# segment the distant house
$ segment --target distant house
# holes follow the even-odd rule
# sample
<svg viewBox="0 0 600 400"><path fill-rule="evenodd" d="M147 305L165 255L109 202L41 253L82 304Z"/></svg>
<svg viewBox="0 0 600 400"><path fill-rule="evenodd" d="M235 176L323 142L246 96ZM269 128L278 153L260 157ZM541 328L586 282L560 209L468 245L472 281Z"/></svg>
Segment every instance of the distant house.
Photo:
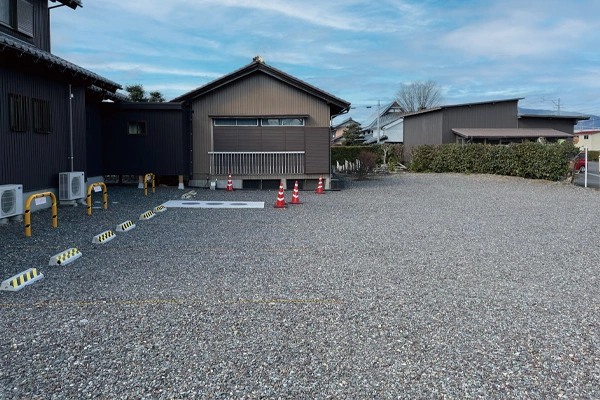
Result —
<svg viewBox="0 0 600 400"><path fill-rule="evenodd" d="M596 151L600 150L600 130L589 130L583 131L575 132L574 144L578 146L582 149L585 147L588 147L588 150L596 150Z"/></svg>
<svg viewBox="0 0 600 400"><path fill-rule="evenodd" d="M208 187L213 180L217 180L217 184L224 185L230 172L232 176L234 187L261 188L276 187L280 180L299 180L301 186L315 185L321 175L327 188L330 182L330 163L331 121L335 116L348 112L349 103L264 63L260 57L256 57L253 62L229 74L172 100L188 104L193 113L192 124L192 168L189 186Z"/></svg>
<svg viewBox="0 0 600 400"><path fill-rule="evenodd" d="M80 171L86 175L101 174L101 157L97 155L94 140L87 135L89 125L88 114L95 114L104 99L118 100L121 96L116 93L120 85L52 54L50 50L50 11L47 0L0 1L0 100L0 185L22 185L23 196L50 190L55 192L59 185L59 173L64 172ZM81 6L81 0L58 0L59 6L67 6L73 9Z"/></svg>
<svg viewBox="0 0 600 400"><path fill-rule="evenodd" d="M404 122L402 117L387 123L380 125L380 135L378 138L375 133L377 130L373 131L364 137L364 145L379 143L403 143L404 137L404 127L403 129Z"/></svg>
<svg viewBox="0 0 600 400"><path fill-rule="evenodd" d="M344 131L348 126L354 123L360 125L360 123L356 122L352 118L348 118L337 124L331 128L332 134L331 146L338 146L343 145L344 137L343 138Z"/></svg>
<svg viewBox="0 0 600 400"><path fill-rule="evenodd" d="M572 140L574 126L580 121L589 117L569 116L523 115L518 114L518 102L520 98L443 106L410 114L404 115L404 158L410 160L412 149L417 146L423 144L436 145L448 143L477 143L504 144L542 138L550 142L562 139Z"/></svg>
<svg viewBox="0 0 600 400"><path fill-rule="evenodd" d="M394 101L381 107L370 116L365 121L362 125L363 126L364 144L385 143L403 143L403 120L402 122L403 111L397 102Z"/></svg>

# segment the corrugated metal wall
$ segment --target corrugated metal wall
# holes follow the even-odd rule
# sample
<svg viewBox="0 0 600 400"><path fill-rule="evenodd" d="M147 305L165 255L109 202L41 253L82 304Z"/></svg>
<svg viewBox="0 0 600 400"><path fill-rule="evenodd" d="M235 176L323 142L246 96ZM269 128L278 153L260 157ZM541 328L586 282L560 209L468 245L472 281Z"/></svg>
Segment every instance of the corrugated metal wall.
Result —
<svg viewBox="0 0 600 400"><path fill-rule="evenodd" d="M517 118L518 108L518 101L511 101L481 104L473 104L469 106L451 107L443 110L442 143L455 143L455 136L452 132L452 128L509 128L514 129L518 128Z"/></svg>
<svg viewBox="0 0 600 400"><path fill-rule="evenodd" d="M157 175L189 175L189 113L183 109L161 109L157 103L157 109L148 108L144 109L137 109L133 108L121 109L119 104L104 104L102 136L103 170L103 175L143 175L151 172ZM131 121L146 121L147 135L128 135L127 124Z"/></svg>
<svg viewBox="0 0 600 400"><path fill-rule="evenodd" d="M404 118L404 159L408 161L411 159L411 153L414 147L425 144L441 144L441 135L443 115L441 111L432 111L427 113L410 116Z"/></svg>
<svg viewBox="0 0 600 400"><path fill-rule="evenodd" d="M92 104L86 104L86 139L87 169L86 176L99 176L103 175L102 144L102 117L99 103Z"/></svg>
<svg viewBox="0 0 600 400"><path fill-rule="evenodd" d="M455 136L452 132L452 128L517 128L518 100L503 102L467 105L447 108L406 117L404 119L404 154L405 160L410 160L410 153L414 147L424 144L436 145L455 142Z"/></svg>
<svg viewBox="0 0 600 400"><path fill-rule="evenodd" d="M553 129L570 134L574 134L574 127L573 120L569 119L565 119L557 118L551 119L531 117L521 117L518 121L519 129Z"/></svg>
<svg viewBox="0 0 600 400"><path fill-rule="evenodd" d="M194 179L205 180L209 171L209 161L208 152L217 151L215 146L226 146L226 136L213 140L213 129L211 115L251 116L282 115L308 115L305 129L313 127L321 127L329 130L330 118L330 109L326 102L290 85L286 84L275 78L260 72L251 74L192 101L193 113L193 157ZM277 151L281 145L279 138L272 137L275 141L272 148L266 149L263 144L263 151ZM244 139L243 146L253 146L259 139L253 136ZM295 145L294 151L305 150L298 148L301 140L297 132L294 137ZM328 164L320 173L326 173L330 170ZM321 143L320 135L316 135L314 139ZM306 140L313 140L313 136L306 136ZM329 151L329 144L327 144L324 151ZM327 143L329 143L329 133L327 133ZM266 144L266 139L260 141Z"/></svg>
<svg viewBox="0 0 600 400"><path fill-rule="evenodd" d="M58 173L70 170L70 157L68 85L5 67L0 65L0 184L22 183L25 191L44 189L58 186ZM73 96L74 170L86 171L85 115L85 88L73 86ZM9 100L9 93L23 95L29 97L28 128L27 132L15 132L10 129ZM51 101L52 133L35 133L32 127L31 98Z"/></svg>

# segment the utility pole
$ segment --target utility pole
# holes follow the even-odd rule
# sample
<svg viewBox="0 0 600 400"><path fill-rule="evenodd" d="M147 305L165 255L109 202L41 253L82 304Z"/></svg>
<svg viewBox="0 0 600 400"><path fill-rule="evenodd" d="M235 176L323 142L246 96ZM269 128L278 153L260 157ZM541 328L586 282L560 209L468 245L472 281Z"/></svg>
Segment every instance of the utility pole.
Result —
<svg viewBox="0 0 600 400"><path fill-rule="evenodd" d="M561 115L560 112L561 106L560 102L560 98L558 98L558 102L551 101L554 103L557 108L557 114L560 115Z"/></svg>
<svg viewBox="0 0 600 400"><path fill-rule="evenodd" d="M380 142L380 105L380 100L378 100L378 104L377 127L377 144L381 143Z"/></svg>

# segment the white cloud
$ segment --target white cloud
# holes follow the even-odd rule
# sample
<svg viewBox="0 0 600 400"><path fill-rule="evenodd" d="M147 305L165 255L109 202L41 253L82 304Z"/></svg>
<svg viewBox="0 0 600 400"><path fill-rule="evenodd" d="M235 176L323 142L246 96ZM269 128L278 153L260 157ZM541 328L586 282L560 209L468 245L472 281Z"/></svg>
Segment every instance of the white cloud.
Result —
<svg viewBox="0 0 600 400"><path fill-rule="evenodd" d="M173 68L156 67L150 65L130 63L120 63L110 62L112 63L90 64L87 65L88 68L101 71L118 71L148 74L154 74L197 77L207 77L216 78L222 76L222 73L200 71L198 70L185 70Z"/></svg>
<svg viewBox="0 0 600 400"><path fill-rule="evenodd" d="M547 14L544 9L525 5L513 8L510 4L488 8L486 14L474 19L465 25L443 35L441 41L443 47L460 50L464 54L474 58L481 57L491 59L498 59L519 57L534 58L555 58L566 50L580 46L579 40L585 36L588 29L592 28L583 15L577 18L557 18L555 14Z"/></svg>

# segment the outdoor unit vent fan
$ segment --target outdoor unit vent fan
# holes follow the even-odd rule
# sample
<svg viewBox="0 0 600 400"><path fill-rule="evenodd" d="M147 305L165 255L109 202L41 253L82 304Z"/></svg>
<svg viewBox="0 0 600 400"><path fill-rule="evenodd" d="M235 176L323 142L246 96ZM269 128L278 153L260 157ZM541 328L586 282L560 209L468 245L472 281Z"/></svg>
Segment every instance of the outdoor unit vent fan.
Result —
<svg viewBox="0 0 600 400"><path fill-rule="evenodd" d="M74 200L82 198L86 196L85 189L84 172L64 172L59 174L59 200Z"/></svg>
<svg viewBox="0 0 600 400"><path fill-rule="evenodd" d="M6 218L15 216L23 214L23 198L22 185L2 185L0 188L0 218Z"/></svg>

